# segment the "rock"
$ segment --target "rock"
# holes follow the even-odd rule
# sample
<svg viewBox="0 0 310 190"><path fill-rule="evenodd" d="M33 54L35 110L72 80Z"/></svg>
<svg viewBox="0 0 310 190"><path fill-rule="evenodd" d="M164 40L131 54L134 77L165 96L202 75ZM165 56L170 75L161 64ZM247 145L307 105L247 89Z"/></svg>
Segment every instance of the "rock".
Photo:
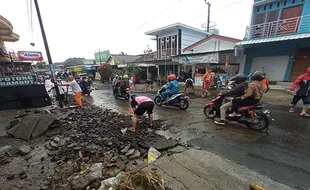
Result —
<svg viewBox="0 0 310 190"><path fill-rule="evenodd" d="M164 140L160 139L156 141L155 146L154 148L158 150L159 151L164 151L177 145L178 143L176 141L172 140Z"/></svg>
<svg viewBox="0 0 310 190"><path fill-rule="evenodd" d="M66 139L64 138L62 138L58 143L59 146L64 146L66 142Z"/></svg>
<svg viewBox="0 0 310 190"><path fill-rule="evenodd" d="M87 176L83 175L79 175L74 177L73 177L70 182L71 186L72 189L77 190L82 190L86 189L86 188L90 182L91 181Z"/></svg>
<svg viewBox="0 0 310 190"><path fill-rule="evenodd" d="M135 149L131 149L124 155L128 157L129 157L133 155L135 153Z"/></svg>
<svg viewBox="0 0 310 190"><path fill-rule="evenodd" d="M197 146L194 146L193 149L200 150L201 150L201 147Z"/></svg>
<svg viewBox="0 0 310 190"><path fill-rule="evenodd" d="M56 151L50 151L47 153L49 156L53 156L57 155L58 152Z"/></svg>
<svg viewBox="0 0 310 190"><path fill-rule="evenodd" d="M78 143L73 143L69 145L68 144L67 148L72 148L78 145L76 144Z"/></svg>
<svg viewBox="0 0 310 190"><path fill-rule="evenodd" d="M132 159L131 160L139 158L141 155L139 150L135 150L133 155L128 157L130 158L128 159Z"/></svg>
<svg viewBox="0 0 310 190"><path fill-rule="evenodd" d="M7 176L8 181L9 180L13 180L11 179L15 178L15 174L11 174Z"/></svg>
<svg viewBox="0 0 310 190"><path fill-rule="evenodd" d="M59 143L61 139L59 137L55 137L53 140L54 142Z"/></svg>
<svg viewBox="0 0 310 190"><path fill-rule="evenodd" d="M187 148L182 146L177 146L173 148L168 150L169 155L170 154L174 154L181 153L187 150Z"/></svg>
<svg viewBox="0 0 310 190"><path fill-rule="evenodd" d="M29 146L23 145L25 146L21 146L19 149L20 154L25 155L29 153L30 153L31 149L30 146Z"/></svg>
<svg viewBox="0 0 310 190"><path fill-rule="evenodd" d="M56 142L52 141L50 143L51 147L58 148L58 144Z"/></svg>
<svg viewBox="0 0 310 190"><path fill-rule="evenodd" d="M30 154L29 154L23 159L28 160L33 156Z"/></svg>
<svg viewBox="0 0 310 190"><path fill-rule="evenodd" d="M27 115L29 114L27 113L24 113L20 114L14 117L17 118L21 118L26 116Z"/></svg>
<svg viewBox="0 0 310 190"><path fill-rule="evenodd" d="M124 162L122 161L118 161L116 164L116 165L120 170L124 170L126 166Z"/></svg>
<svg viewBox="0 0 310 190"><path fill-rule="evenodd" d="M109 178L107 179L102 181L101 184L100 188L97 190L106 190L111 187L113 187L117 182L117 178L115 177L111 177L113 178Z"/></svg>
<svg viewBox="0 0 310 190"><path fill-rule="evenodd" d="M101 163L95 163L97 164L93 164L90 169L90 173L88 174L90 179L93 180L99 178L103 177L102 176L102 172L103 164Z"/></svg>
<svg viewBox="0 0 310 190"><path fill-rule="evenodd" d="M111 142L110 142L106 145L111 146L114 144Z"/></svg>
<svg viewBox="0 0 310 190"><path fill-rule="evenodd" d="M21 122L12 128L7 131L7 133L15 137L16 138L24 139L25 140L29 140L36 125L39 119L39 117L37 116L27 116L22 119L22 122Z"/></svg>
<svg viewBox="0 0 310 190"><path fill-rule="evenodd" d="M81 150L83 148L79 146L72 148L77 151Z"/></svg>
<svg viewBox="0 0 310 190"><path fill-rule="evenodd" d="M6 127L6 130L8 130L20 123L22 121L20 119L16 119L9 122L11 123Z"/></svg>
<svg viewBox="0 0 310 190"><path fill-rule="evenodd" d="M111 163L115 163L118 159L118 158L119 157L116 156L112 157L110 161Z"/></svg>
<svg viewBox="0 0 310 190"><path fill-rule="evenodd" d="M31 136L33 137L37 137L44 133L46 130L47 132L47 130L54 120L55 119L55 115L53 114L45 114L40 116L38 121L33 131Z"/></svg>
<svg viewBox="0 0 310 190"><path fill-rule="evenodd" d="M126 153L127 153L131 146L129 143L128 145L121 150L121 153L125 154Z"/></svg>
<svg viewBox="0 0 310 190"><path fill-rule="evenodd" d="M12 146L8 145L4 146L3 145L0 149L0 156L2 156L6 154L11 150L12 150Z"/></svg>

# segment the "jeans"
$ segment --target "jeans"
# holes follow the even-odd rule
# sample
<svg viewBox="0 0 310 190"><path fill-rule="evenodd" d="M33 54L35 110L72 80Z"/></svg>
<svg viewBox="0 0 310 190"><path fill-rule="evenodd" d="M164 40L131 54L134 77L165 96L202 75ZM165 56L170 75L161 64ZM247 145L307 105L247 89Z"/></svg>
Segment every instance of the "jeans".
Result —
<svg viewBox="0 0 310 190"><path fill-rule="evenodd" d="M162 97L164 101L168 99L167 98L173 95L172 93L168 91L169 92L165 91L161 93Z"/></svg>

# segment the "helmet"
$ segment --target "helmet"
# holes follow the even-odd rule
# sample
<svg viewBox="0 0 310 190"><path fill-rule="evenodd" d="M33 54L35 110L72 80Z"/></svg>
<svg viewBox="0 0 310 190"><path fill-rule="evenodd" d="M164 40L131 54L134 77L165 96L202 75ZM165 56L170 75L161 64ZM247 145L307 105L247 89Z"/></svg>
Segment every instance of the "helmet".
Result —
<svg viewBox="0 0 310 190"><path fill-rule="evenodd" d="M238 74L234 76L228 81L234 81L235 83L236 84L240 84L246 81L246 76L243 74Z"/></svg>
<svg viewBox="0 0 310 190"><path fill-rule="evenodd" d="M133 100L137 95L131 95L131 99Z"/></svg>
<svg viewBox="0 0 310 190"><path fill-rule="evenodd" d="M252 82L253 80L257 81L261 81L265 79L266 75L266 73L262 71L254 71L256 72L252 73L251 78Z"/></svg>
<svg viewBox="0 0 310 190"><path fill-rule="evenodd" d="M168 81L171 81L176 79L177 78L175 74L171 74L169 75L168 76Z"/></svg>
<svg viewBox="0 0 310 190"><path fill-rule="evenodd" d="M124 77L122 78L127 79L128 77L128 75L126 74L122 76Z"/></svg>

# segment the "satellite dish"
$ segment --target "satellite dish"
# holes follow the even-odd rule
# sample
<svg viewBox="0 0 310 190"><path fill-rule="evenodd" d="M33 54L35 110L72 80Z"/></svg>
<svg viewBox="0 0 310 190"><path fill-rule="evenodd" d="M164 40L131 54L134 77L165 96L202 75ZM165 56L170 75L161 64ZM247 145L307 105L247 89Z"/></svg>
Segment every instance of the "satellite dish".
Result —
<svg viewBox="0 0 310 190"><path fill-rule="evenodd" d="M217 24L216 23L211 21L209 25L209 28L213 28L217 26ZM202 28L207 29L207 23L203 23L201 26Z"/></svg>

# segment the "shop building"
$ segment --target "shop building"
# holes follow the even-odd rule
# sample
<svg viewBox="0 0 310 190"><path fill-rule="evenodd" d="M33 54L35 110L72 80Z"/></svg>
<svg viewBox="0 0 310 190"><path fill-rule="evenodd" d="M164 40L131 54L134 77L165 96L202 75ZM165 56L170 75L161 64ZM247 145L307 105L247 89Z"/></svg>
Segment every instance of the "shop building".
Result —
<svg viewBox="0 0 310 190"><path fill-rule="evenodd" d="M246 29L246 35L243 41L236 43L236 55L242 55L246 57L243 62L240 71L247 75L254 71L263 69L267 74L271 81L294 81L299 75L304 73L306 68L310 66L310 0L254 0L251 20L249 25Z"/></svg>

